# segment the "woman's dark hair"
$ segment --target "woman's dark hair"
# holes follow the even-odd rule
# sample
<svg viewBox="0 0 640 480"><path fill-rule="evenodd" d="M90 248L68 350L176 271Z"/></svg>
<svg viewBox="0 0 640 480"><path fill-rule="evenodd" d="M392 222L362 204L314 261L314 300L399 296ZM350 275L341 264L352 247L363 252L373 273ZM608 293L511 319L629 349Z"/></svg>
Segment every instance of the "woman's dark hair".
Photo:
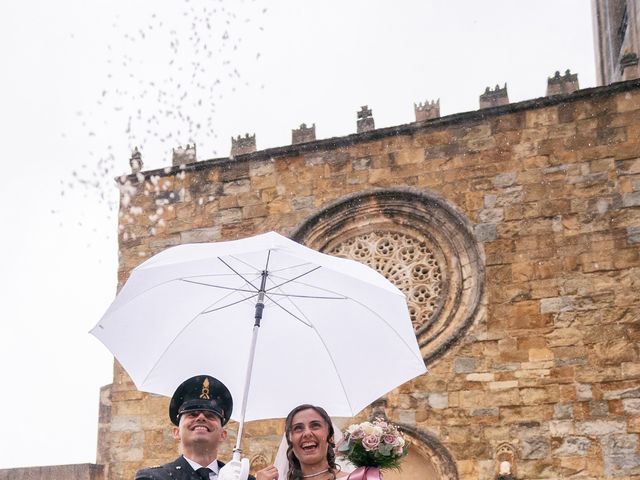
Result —
<svg viewBox="0 0 640 480"><path fill-rule="evenodd" d="M293 417L298 413L304 410L311 409L320 415L328 426L328 436L327 441L328 445L327 454L327 464L335 480L335 475L338 468L335 462L335 450L334 431L333 424L327 412L321 407L308 404L303 404L294 408L288 415L285 422L285 436L288 444L287 453L287 457L289 465L288 476L287 480L300 480L303 476L300 463L293 451L293 447L291 441L291 436Z"/></svg>

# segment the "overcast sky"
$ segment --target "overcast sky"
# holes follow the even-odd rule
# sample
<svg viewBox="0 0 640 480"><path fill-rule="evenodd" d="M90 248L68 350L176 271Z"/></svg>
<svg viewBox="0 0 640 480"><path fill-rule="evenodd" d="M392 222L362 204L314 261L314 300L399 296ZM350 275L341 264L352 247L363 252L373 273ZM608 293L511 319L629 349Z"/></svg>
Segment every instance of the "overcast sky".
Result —
<svg viewBox="0 0 640 480"><path fill-rule="evenodd" d="M582 89L596 85L590 7L588 0L467 0L365 1L169 0L162 2L107 0L23 0L0 3L0 57L4 66L0 81L0 123L3 175L0 190L1 246L0 304L2 308L0 355L4 436L0 440L0 468L95 462L99 387L111 382L112 356L88 333L115 296L117 261L117 191L113 177L129 172L128 158L134 145L141 149L146 169L169 166L171 148L196 141L199 160L229 155L231 135L256 133L258 149L290 144L292 127L315 123L318 138L347 135L356 131L356 113L365 103L372 109L377 128L413 122L413 102L440 99L441 116L478 109L478 97L487 86L506 85L512 103L545 95L546 79L557 70L577 72Z"/></svg>

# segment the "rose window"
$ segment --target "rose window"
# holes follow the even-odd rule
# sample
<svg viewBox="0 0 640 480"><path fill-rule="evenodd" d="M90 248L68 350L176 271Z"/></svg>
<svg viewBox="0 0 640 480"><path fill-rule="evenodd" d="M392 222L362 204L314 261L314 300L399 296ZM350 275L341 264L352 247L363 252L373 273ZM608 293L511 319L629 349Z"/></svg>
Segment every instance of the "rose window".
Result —
<svg viewBox="0 0 640 480"><path fill-rule="evenodd" d="M425 241L403 233L395 232L370 232L346 240L335 246L329 253L338 256L357 260L373 268L390 280L405 294L414 329L417 330L432 319L440 304L443 285L443 274L434 254Z"/></svg>
<svg viewBox="0 0 640 480"><path fill-rule="evenodd" d="M448 352L463 336L482 312L480 308L484 281L483 253L474 237L472 224L455 207L431 192L404 188L368 191L352 195L327 206L301 224L292 234L293 239L316 250L361 262L375 269L397 286L406 296L408 309L423 358L428 365Z"/></svg>

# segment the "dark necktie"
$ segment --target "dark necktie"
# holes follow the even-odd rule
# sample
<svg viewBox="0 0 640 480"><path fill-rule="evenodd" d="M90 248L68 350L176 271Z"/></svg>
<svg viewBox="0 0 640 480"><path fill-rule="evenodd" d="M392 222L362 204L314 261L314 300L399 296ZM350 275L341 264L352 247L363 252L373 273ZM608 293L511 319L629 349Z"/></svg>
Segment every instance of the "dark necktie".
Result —
<svg viewBox="0 0 640 480"><path fill-rule="evenodd" d="M204 467L203 467L196 469L196 473L204 480L209 480L210 478L210 476L209 475L212 470L208 468Z"/></svg>

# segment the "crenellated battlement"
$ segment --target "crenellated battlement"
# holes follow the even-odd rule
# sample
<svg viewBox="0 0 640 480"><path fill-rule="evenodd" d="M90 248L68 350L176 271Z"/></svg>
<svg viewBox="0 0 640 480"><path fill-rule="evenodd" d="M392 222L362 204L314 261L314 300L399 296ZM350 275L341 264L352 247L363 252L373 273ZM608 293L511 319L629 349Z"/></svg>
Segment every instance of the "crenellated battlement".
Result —
<svg viewBox="0 0 640 480"><path fill-rule="evenodd" d="M554 75L547 78L547 84L546 97L571 94L579 90L578 74L567 69L563 75L557 70ZM505 82L502 87L498 83L492 88L487 86L483 93L479 95L479 110L502 106L510 104L507 86ZM415 123L436 121L441 118L440 105L440 98L433 100L425 100L414 104ZM253 153L257 151L256 134L246 134L231 138L231 149L229 158ZM291 130L291 145L297 145L315 142L319 140L316 135L316 124L314 123L309 126L305 123L301 123L299 127ZM376 130L372 109L367 105L363 105L356 113L356 130L358 134ZM179 147L173 150L173 165L183 165L197 162L195 143L193 146ZM131 171L135 174L142 170L143 164L140 152L136 147L130 159Z"/></svg>

